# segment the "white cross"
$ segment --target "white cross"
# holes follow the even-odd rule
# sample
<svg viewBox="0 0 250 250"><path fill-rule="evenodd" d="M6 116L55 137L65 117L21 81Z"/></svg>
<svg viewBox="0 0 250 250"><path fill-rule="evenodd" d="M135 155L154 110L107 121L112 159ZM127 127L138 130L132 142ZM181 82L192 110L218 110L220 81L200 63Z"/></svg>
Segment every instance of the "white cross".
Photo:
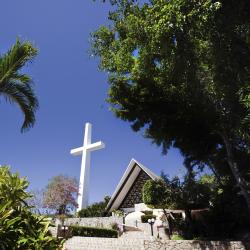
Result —
<svg viewBox="0 0 250 250"><path fill-rule="evenodd" d="M91 144L91 136L92 126L90 123L86 123L85 126L85 131L84 142L83 146L75 149L71 149L70 153L75 156L82 155L81 169L80 176L79 186L78 197L77 201L78 205L77 211L82 210L80 209L85 208L88 206L89 193L89 182L90 162L90 152L101 149L105 147L105 144L101 141L94 143Z"/></svg>

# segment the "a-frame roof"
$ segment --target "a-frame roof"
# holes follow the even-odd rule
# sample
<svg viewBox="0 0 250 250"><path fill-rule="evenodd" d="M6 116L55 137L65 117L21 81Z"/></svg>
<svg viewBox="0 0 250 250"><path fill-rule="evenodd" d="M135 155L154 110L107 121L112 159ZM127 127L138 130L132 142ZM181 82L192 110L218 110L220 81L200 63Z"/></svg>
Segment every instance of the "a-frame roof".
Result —
<svg viewBox="0 0 250 250"><path fill-rule="evenodd" d="M106 208L107 211L111 211L119 208L124 198L130 189L139 174L141 170L145 172L152 180L154 180L160 177L155 174L149 169L139 162L134 159L132 159L129 164L126 170L116 188Z"/></svg>

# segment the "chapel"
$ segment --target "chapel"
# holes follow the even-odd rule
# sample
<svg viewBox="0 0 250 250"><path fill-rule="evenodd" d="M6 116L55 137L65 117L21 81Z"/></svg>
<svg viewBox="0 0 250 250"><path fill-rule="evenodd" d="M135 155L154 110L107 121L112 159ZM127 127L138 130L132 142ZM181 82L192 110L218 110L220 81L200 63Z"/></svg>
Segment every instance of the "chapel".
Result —
<svg viewBox="0 0 250 250"><path fill-rule="evenodd" d="M143 203L142 190L143 186L147 180L155 180L161 178L155 174L149 169L134 159L132 159L126 169L111 198L106 208L106 212L111 212L115 210L121 210L127 213L135 211L135 204Z"/></svg>

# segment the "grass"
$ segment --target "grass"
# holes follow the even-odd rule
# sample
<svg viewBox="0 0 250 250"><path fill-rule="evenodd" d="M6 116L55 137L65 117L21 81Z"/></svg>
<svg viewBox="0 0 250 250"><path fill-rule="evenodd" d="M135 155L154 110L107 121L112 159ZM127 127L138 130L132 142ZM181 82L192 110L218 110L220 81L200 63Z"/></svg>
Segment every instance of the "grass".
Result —
<svg viewBox="0 0 250 250"><path fill-rule="evenodd" d="M172 235L171 240L185 240L182 236L178 235Z"/></svg>

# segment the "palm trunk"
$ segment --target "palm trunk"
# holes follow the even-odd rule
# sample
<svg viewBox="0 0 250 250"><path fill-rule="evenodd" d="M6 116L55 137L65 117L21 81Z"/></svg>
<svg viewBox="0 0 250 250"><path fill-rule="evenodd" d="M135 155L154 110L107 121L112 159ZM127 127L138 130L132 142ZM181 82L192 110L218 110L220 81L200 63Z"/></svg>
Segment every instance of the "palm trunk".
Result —
<svg viewBox="0 0 250 250"><path fill-rule="evenodd" d="M240 173L238 165L234 158L233 154L232 143L231 143L229 138L225 135L223 134L221 135L225 145L227 154L227 161L230 167L232 173L236 181L236 182L240 189L244 197L247 204L248 209L250 210L250 196L248 192L246 183L244 179Z"/></svg>

